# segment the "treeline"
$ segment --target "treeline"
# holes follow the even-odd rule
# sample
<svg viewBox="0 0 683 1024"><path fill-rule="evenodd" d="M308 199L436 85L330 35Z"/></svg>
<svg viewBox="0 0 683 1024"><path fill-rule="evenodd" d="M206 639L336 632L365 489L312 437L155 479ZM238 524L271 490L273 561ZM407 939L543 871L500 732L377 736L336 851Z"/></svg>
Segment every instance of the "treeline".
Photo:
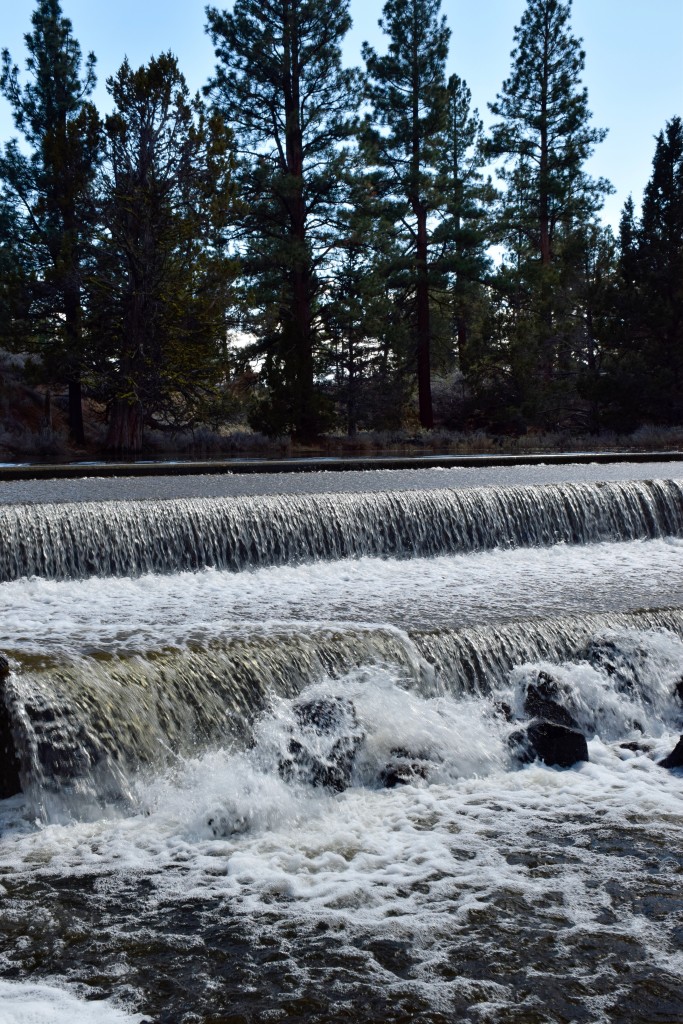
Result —
<svg viewBox="0 0 683 1024"><path fill-rule="evenodd" d="M515 33L510 72L490 108L494 123L486 133L465 81L445 71L450 34L438 0L386 0L381 22L386 44L381 53L364 44L362 70L343 67L340 46L350 26L347 0L236 0L231 12L206 9L217 64L201 96L191 96L174 55L165 52L137 70L126 61L107 83L113 111L103 118L94 105L95 55L84 56L58 0L39 0L32 17L25 76L4 50L0 88L11 106L18 138L5 143L0 156L0 348L30 354L26 373L48 390L67 394L71 438L84 443L83 398L107 417L107 448L124 454L141 451L145 425L170 430L202 423L215 428L241 416L266 434L310 440L326 431L438 426L515 433L531 428L585 430L683 422L683 121L674 116L657 136L652 170L639 217L628 199L617 239L599 218L610 184L587 174L586 162L606 131L593 127L582 77L585 55L570 25L571 0L530 0Z"/></svg>

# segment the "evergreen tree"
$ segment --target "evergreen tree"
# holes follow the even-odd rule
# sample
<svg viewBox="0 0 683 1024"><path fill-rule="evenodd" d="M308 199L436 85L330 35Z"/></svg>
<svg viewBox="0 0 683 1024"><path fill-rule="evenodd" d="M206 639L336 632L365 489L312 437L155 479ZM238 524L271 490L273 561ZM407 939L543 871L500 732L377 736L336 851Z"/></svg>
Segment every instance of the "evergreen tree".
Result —
<svg viewBox="0 0 683 1024"><path fill-rule="evenodd" d="M102 234L97 248L89 326L99 345L97 372L101 397L107 402L109 415L108 449L127 454L141 451L144 423L156 416L156 425L187 426L208 390L219 380L223 369L220 357L226 333L225 317L232 267L224 252L224 236L231 201L229 135L219 115L208 118L198 97L192 100L174 55L165 53L134 71L125 60L115 77L106 83L116 107L105 123L105 162L100 184L102 199Z"/></svg>
<svg viewBox="0 0 683 1024"><path fill-rule="evenodd" d="M324 425L323 405L314 387L319 355L319 304L326 263L333 250L345 194L343 143L351 137L354 125L348 112L356 107L358 96L357 74L342 69L340 44L350 25L347 0L236 0L231 13L208 8L209 31L219 60L209 90L235 131L240 199L239 245L244 286L244 329L256 337L271 395L261 408L258 425L274 434L291 431L302 440L315 437Z"/></svg>
<svg viewBox="0 0 683 1024"><path fill-rule="evenodd" d="M491 227L488 216L488 207L495 199L495 191L489 179L483 176L483 124L476 109L472 109L471 94L466 82L454 73L447 82L447 116L441 165L442 221L434 239L444 242L439 264L447 272L451 294L453 329L460 370L466 374L477 355L477 331L485 303L485 283L490 275L491 262L487 249Z"/></svg>
<svg viewBox="0 0 683 1024"><path fill-rule="evenodd" d="M617 238L615 264L605 299L606 313L606 325L603 331L603 356L601 373L589 383L590 392L596 403L602 423L620 430L630 431L639 425L647 402L643 400L650 376L646 367L645 341L642 331L643 300L640 291L637 244L638 225L633 198L629 196L622 210Z"/></svg>
<svg viewBox="0 0 683 1024"><path fill-rule="evenodd" d="M527 0L527 7L516 30L511 74L490 110L497 119L488 144L488 155L505 160L499 172L506 187L500 210L501 237L509 251L506 269L508 293L525 300L526 308L516 323L524 329L513 340L531 349L522 362L539 377L536 400L527 393L527 412L546 422L557 417L558 392L555 388L561 376L558 364L562 354L562 310L556 307L555 300L562 292L561 279L576 249L573 239L594 217L611 187L604 179L592 180L583 165L607 132L591 127L586 89L580 85L586 57L570 28L571 0Z"/></svg>
<svg viewBox="0 0 683 1024"><path fill-rule="evenodd" d="M638 240L638 282L643 304L644 330L647 338L650 366L658 371L660 393L657 399L658 418L679 423L683 421L683 122L680 117L674 117L657 137L651 177L645 189Z"/></svg>
<svg viewBox="0 0 683 1024"><path fill-rule="evenodd" d="M396 300L404 288L400 268L398 282L394 282L391 267L402 264L393 235L385 230L382 218L378 217L371 184L359 159L349 180L351 190L349 206L342 212L336 258L326 283L325 300L321 305L321 317L328 354L327 361L334 373L334 398L343 409L347 433L352 438L360 427L372 430L395 429L401 427L409 392L404 372L406 342L405 317Z"/></svg>
<svg viewBox="0 0 683 1024"><path fill-rule="evenodd" d="M390 38L387 54L380 55L366 43L362 50L367 69L367 94L372 110L366 123L365 142L369 161L376 168L375 183L380 195L390 200L387 212L393 225L402 225L405 231L404 251L410 267L414 293L414 315L420 424L429 430L433 425L431 387L430 246L433 242L429 219L442 202L437 181L446 116L445 64L450 33L440 12L440 0L387 0L379 25Z"/></svg>
<svg viewBox="0 0 683 1024"><path fill-rule="evenodd" d="M84 69L80 47L73 35L71 22L62 15L59 0L40 0L32 16L33 31L26 35L28 82L23 87L8 51L3 51L0 89L12 106L15 125L31 152L27 156L15 139L6 145L0 160L0 177L5 183L6 194L20 210L28 230L39 287L38 304L44 316L34 339L55 374L69 385L69 421L72 438L79 444L84 442L81 395L81 378L84 361L84 344L82 326L82 291L84 264L93 229L93 203L92 188L99 159L100 125L97 112L88 99L95 85L95 55L89 54Z"/></svg>
<svg viewBox="0 0 683 1024"><path fill-rule="evenodd" d="M632 198L625 205L620 224L620 252L618 286L614 301L614 319L617 326L613 340L615 365L612 376L615 402L621 407L622 416L651 422L680 423L683 419L683 233L683 120L675 116L657 136L651 176L644 193L640 221L636 216Z"/></svg>
<svg viewBox="0 0 683 1024"><path fill-rule="evenodd" d="M23 243L25 226L14 203L0 191L0 348L13 349L20 345L26 327L24 323L25 313L23 306L26 293L27 277L30 273L30 262Z"/></svg>

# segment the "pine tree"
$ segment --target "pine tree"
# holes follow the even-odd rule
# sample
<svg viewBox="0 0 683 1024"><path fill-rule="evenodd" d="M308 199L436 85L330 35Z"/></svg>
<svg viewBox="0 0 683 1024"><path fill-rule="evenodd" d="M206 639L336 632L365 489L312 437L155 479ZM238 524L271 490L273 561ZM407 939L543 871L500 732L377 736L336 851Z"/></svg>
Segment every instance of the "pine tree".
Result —
<svg viewBox="0 0 683 1024"><path fill-rule="evenodd" d="M405 231L404 251L409 261L414 292L414 317L420 424L429 430L433 425L431 387L430 246L433 241L430 229L430 218L441 202L438 186L438 170L446 116L445 64L450 33L440 12L440 0L387 0L379 25L390 38L387 54L380 55L366 43L362 50L367 69L367 96L372 108L365 127L365 145L369 160L376 169L375 184L380 194L390 201L387 212L394 226L402 225Z"/></svg>
<svg viewBox="0 0 683 1024"><path fill-rule="evenodd" d="M348 205L342 213L336 249L337 255L326 282L325 295L320 312L328 355L327 361L334 374L334 399L343 410L346 429L350 438L355 435L359 427L372 430L396 429L401 427L409 392L403 369L406 345L404 318L397 302L405 287L400 270L397 290L390 267L402 264L395 240L377 213L372 186L358 153L356 160L349 176L350 192Z"/></svg>
<svg viewBox="0 0 683 1024"><path fill-rule="evenodd" d="M639 411L641 418L653 422L680 423L683 419L683 249L683 120L675 116L657 136L651 176L644 193L640 221L636 217L632 199L625 206L620 227L620 284L617 295L615 315L619 323L617 350L623 405Z"/></svg>
<svg viewBox="0 0 683 1024"><path fill-rule="evenodd" d="M638 244L639 226L633 197L629 196L623 207L619 225L616 268L611 292L610 327L607 338L608 356L598 393L603 419L620 429L631 430L638 426L649 402L644 393L649 393L652 373L648 371L647 338L644 328L644 300L639 269Z"/></svg>
<svg viewBox="0 0 683 1024"><path fill-rule="evenodd" d="M461 371L466 373L476 356L476 326L485 305L484 289L491 270L491 261L487 251L491 227L487 210L495 198L495 191L489 178L483 176L483 124L477 110L472 108L471 93L465 81L455 74L450 76L447 85L447 116L441 165L442 220L434 239L443 242L439 261L448 278L452 305L453 332Z"/></svg>
<svg viewBox="0 0 683 1024"><path fill-rule="evenodd" d="M25 328L23 302L25 298L28 283L26 278L30 273L30 260L23 244L25 226L14 203L0 191L0 348L14 349L18 344L20 348Z"/></svg>
<svg viewBox="0 0 683 1024"><path fill-rule="evenodd" d="M100 183L102 203L102 234L96 253L89 327L98 344L97 378L101 397L107 402L109 418L107 448L120 454L135 454L142 449L144 424L156 417L157 426L187 426L204 396L222 375L220 355L226 332L225 319L232 269L223 248L231 201L229 133L219 115L208 117L198 97L192 99L175 57L166 52L135 71L125 60L117 74L106 83L116 107L105 123L105 161Z"/></svg>
<svg viewBox="0 0 683 1024"><path fill-rule="evenodd" d="M660 371L663 404L659 414L672 422L683 422L683 122L680 117L674 117L657 137L652 173L644 194L638 243L638 260L647 330L653 361Z"/></svg>
<svg viewBox="0 0 683 1024"><path fill-rule="evenodd" d="M340 44L350 25L347 0L236 0L231 13L208 8L209 31L219 60L209 88L215 102L235 131L241 208L238 243L244 286L244 329L255 336L270 391L268 401L261 406L258 425L274 434L290 431L303 440L314 438L324 426L324 408L315 386L319 350L318 309L327 260L333 249L345 192L343 143L353 135L352 111L359 100L357 74L342 69Z"/></svg>
<svg viewBox="0 0 683 1024"><path fill-rule="evenodd" d="M32 32L26 35L28 82L22 87L17 66L13 64L8 50L3 51L0 89L12 106L15 125L31 152L27 156L15 139L6 145L0 160L0 178L4 181L7 194L20 210L30 232L30 242L39 271L40 298L43 331L37 334L37 343L69 388L69 420L71 436L78 445L84 442L81 394L81 377L85 358L82 325L82 297L83 269L93 229L93 203L92 188L99 159L100 129L98 113L88 99L95 85L95 57L91 53L83 64L80 46L73 35L71 22L62 15L59 0L40 0L32 16ZM46 350L45 332L46 318L52 318Z"/></svg>
<svg viewBox="0 0 683 1024"><path fill-rule="evenodd" d="M610 187L604 179L592 180L583 165L607 132L590 126L587 92L580 84L586 56L570 27L571 0L527 0L527 7L516 30L511 75L504 83L502 91L490 108L496 118L487 149L491 157L505 160L498 173L507 187L501 206L501 235L510 253L507 263L508 288L512 287L519 298L524 294L527 308L518 324L523 323L523 333L516 342L530 346L528 364L539 375L537 415L542 419L557 417L557 396L553 387L558 378L558 361L563 345L560 337L562 314L554 302L562 291L560 280L575 249L572 237L592 221Z"/></svg>

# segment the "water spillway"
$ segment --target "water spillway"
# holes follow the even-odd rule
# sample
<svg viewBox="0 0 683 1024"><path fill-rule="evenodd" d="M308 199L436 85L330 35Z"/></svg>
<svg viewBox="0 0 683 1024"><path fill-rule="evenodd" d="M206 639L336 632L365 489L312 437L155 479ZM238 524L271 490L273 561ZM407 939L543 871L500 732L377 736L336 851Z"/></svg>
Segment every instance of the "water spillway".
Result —
<svg viewBox="0 0 683 1024"><path fill-rule="evenodd" d="M184 478L182 498L171 479L153 500L151 484L114 500L117 481L65 489L40 505L0 497L0 655L0 1014L23 1000L46 1019L96 1019L144 1021L289 1020L326 1024L342 1015L370 1024L488 1020L641 1024L678 1019L683 1001L679 885L683 864L683 482L674 480L597 481L583 467L560 482L447 488L443 476L415 474L403 491L378 475L366 490L322 491L324 476L287 494L235 495L224 480L205 488Z"/></svg>
<svg viewBox="0 0 683 1024"><path fill-rule="evenodd" d="M683 535L683 483L664 480L475 489L386 492L363 494L319 494L152 501L96 502L0 506L0 580L9 581L32 575L56 579L167 573L211 567L236 571L249 567L375 555L402 558L509 547L589 543Z"/></svg>
<svg viewBox="0 0 683 1024"><path fill-rule="evenodd" d="M607 642L622 673L633 672L634 656L645 686L658 691L662 669L658 652L662 642L674 658L673 670L665 657L668 715L676 715L673 686L683 670L674 660L683 657L683 609L675 608L625 614L589 615L452 630L402 632L395 629L344 627L253 632L200 647L156 651L124 657L96 656L52 660L19 655L3 693L25 791L32 793L42 811L56 800L76 813L99 803L129 799L133 779L140 766L165 766L214 746L247 746L252 742L254 723L273 700L292 699L313 684L342 679L358 671L388 670L400 686L428 698L440 695L494 699L509 689L515 670L526 665L580 663L590 657L590 643Z"/></svg>

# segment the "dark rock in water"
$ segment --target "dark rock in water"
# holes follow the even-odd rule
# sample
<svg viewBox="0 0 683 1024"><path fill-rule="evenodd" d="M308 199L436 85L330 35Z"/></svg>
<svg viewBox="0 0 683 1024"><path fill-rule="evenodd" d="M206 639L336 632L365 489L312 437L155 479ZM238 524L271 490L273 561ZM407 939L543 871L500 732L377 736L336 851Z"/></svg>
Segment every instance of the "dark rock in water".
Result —
<svg viewBox="0 0 683 1024"><path fill-rule="evenodd" d="M534 721L528 726L527 731L528 742L536 757L549 766L570 767L576 763L588 761L588 751L586 739L582 733L575 729L545 721Z"/></svg>
<svg viewBox="0 0 683 1024"><path fill-rule="evenodd" d="M392 757L401 759L418 761L423 762L432 761L436 759L434 754L421 751L410 750L403 747L397 747L391 749L390 753Z"/></svg>
<svg viewBox="0 0 683 1024"><path fill-rule="evenodd" d="M637 741L627 741L619 744L619 748L639 753L647 753L651 748L651 744L641 741L635 740Z"/></svg>
<svg viewBox="0 0 683 1024"><path fill-rule="evenodd" d="M208 818L207 824L215 838L227 838L236 835L241 835L247 832L249 827L249 822L247 817L243 815L230 816L226 814L220 814Z"/></svg>
<svg viewBox="0 0 683 1024"><path fill-rule="evenodd" d="M430 765L434 763L435 757L433 753L412 750L402 747L398 747L391 750L392 759L380 772L380 781L385 788L394 788L399 785L413 784L417 779L428 779Z"/></svg>
<svg viewBox="0 0 683 1024"><path fill-rule="evenodd" d="M314 786L327 788L340 792L349 786L356 755L364 739L353 703L343 698L333 697L300 702L293 708L301 730L298 738L292 737L288 743L287 756L280 759L279 768L280 774L288 781L298 779Z"/></svg>
<svg viewBox="0 0 683 1024"><path fill-rule="evenodd" d="M674 688L674 693L678 699L683 706L683 678L681 678L676 684Z"/></svg>
<svg viewBox="0 0 683 1024"><path fill-rule="evenodd" d="M10 669L7 659L0 653L0 799L6 799L21 792L19 765L12 730L11 718L5 701L4 684L9 675Z"/></svg>
<svg viewBox="0 0 683 1024"><path fill-rule="evenodd" d="M97 735L76 718L72 709L67 706L44 704L35 698L24 703L24 711L34 733L34 751L37 763L43 775L43 783L57 789L87 775L97 766L103 766L108 759L112 761L117 759L116 752L109 753Z"/></svg>
<svg viewBox="0 0 683 1024"><path fill-rule="evenodd" d="M511 705L505 701L496 701L494 704L494 711L505 719L510 724L514 719L514 714Z"/></svg>
<svg viewBox="0 0 683 1024"><path fill-rule="evenodd" d="M534 756L531 750L527 735L526 729L519 729L510 734L507 741L510 748L519 763L524 764L530 763L534 760Z"/></svg>
<svg viewBox="0 0 683 1024"><path fill-rule="evenodd" d="M518 758L524 764L537 759L549 766L568 768L579 762L588 762L587 741L582 733L575 729L545 721L535 720L524 730L518 730L509 737L508 742Z"/></svg>
<svg viewBox="0 0 683 1024"><path fill-rule="evenodd" d="M524 704L525 713L531 718L537 718L550 723L570 729L577 730L578 726L575 720L562 704L562 690L560 684L547 673L541 670L537 677L536 683L527 686Z"/></svg>
<svg viewBox="0 0 683 1024"><path fill-rule="evenodd" d="M305 727L311 727L321 735L330 733L350 723L357 725L357 717L354 705L350 700L336 697L330 698L320 698L299 702L294 705L294 712L299 723Z"/></svg>
<svg viewBox="0 0 683 1024"><path fill-rule="evenodd" d="M424 761L408 760L400 759L387 765L380 773L380 781L385 788L394 788L399 785L408 785L413 783L419 778L426 779L428 774L428 766Z"/></svg>
<svg viewBox="0 0 683 1024"><path fill-rule="evenodd" d="M660 767L671 769L683 768L683 737L682 735L674 750L666 757L658 763Z"/></svg>

